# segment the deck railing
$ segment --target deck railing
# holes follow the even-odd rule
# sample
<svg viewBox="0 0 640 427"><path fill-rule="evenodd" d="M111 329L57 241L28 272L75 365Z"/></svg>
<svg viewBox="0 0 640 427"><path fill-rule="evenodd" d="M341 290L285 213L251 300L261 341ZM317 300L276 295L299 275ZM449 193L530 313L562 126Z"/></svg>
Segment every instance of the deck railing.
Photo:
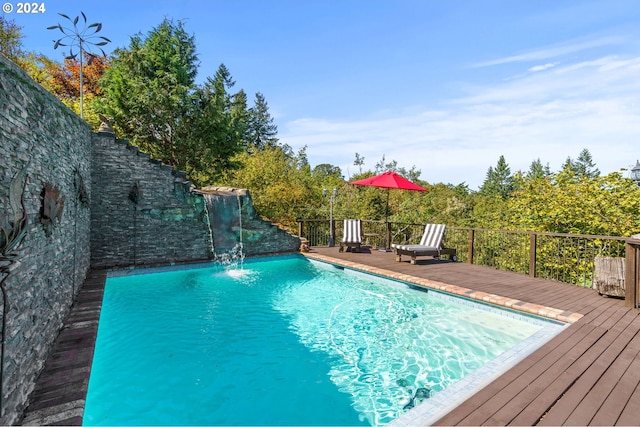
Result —
<svg viewBox="0 0 640 427"><path fill-rule="evenodd" d="M640 239L613 236L496 230L476 228L448 227L444 239L444 246L458 249L458 261L471 263L586 287L593 287L600 291L598 285L604 281L622 283L621 296L625 296L628 305L640 307L640 292L638 288L640 269ZM363 220L363 243L375 248L388 247L387 238L393 243L419 243L425 224L390 223ZM299 220L299 236L308 239L310 246L327 246L332 227L329 221L321 219L309 220ZM343 234L343 220L335 220L333 226L334 239L337 245ZM620 265L618 277L611 277L611 271L597 271L604 264Z"/></svg>

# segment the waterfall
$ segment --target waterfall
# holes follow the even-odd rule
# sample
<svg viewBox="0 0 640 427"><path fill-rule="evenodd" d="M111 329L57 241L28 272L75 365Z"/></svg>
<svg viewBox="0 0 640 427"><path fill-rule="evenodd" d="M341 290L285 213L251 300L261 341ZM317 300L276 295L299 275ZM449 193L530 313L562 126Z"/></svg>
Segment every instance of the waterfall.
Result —
<svg viewBox="0 0 640 427"><path fill-rule="evenodd" d="M211 255L215 260L215 249L214 244L212 227L211 216L208 206L213 206L212 198L214 197L210 194L203 194L204 202L204 208L206 221L208 229L209 238Z"/></svg>
<svg viewBox="0 0 640 427"><path fill-rule="evenodd" d="M226 265L242 263L244 259L243 233L242 216L242 199L240 194L232 190L228 190L223 192L209 193L203 193L205 213L211 252L213 260ZM230 197L235 197L237 203L231 203ZM236 227L239 229L238 233L234 232Z"/></svg>
<svg viewBox="0 0 640 427"><path fill-rule="evenodd" d="M242 267L243 262L244 258L243 237L242 213L242 200L240 194L238 194L240 193L236 194L238 206L239 231L239 255L241 267Z"/></svg>

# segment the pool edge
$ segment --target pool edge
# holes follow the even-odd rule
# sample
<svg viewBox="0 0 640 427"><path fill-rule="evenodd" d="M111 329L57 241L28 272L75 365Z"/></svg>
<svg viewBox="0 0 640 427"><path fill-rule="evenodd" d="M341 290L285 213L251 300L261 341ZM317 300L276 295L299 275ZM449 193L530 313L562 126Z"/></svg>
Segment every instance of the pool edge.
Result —
<svg viewBox="0 0 640 427"><path fill-rule="evenodd" d="M302 253L305 257L317 260L392 279L398 280L418 286L448 293L462 297L507 308L513 310L534 315L568 324L574 323L583 317L581 313L569 312L551 307L544 306L484 292L474 290L458 286L432 280L395 272L388 270L344 260L310 252Z"/></svg>

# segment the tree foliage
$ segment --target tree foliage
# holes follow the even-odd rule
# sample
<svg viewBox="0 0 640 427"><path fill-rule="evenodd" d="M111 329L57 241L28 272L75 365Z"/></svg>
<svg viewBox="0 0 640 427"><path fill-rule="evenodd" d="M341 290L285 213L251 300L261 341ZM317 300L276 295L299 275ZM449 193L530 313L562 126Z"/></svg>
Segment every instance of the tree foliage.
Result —
<svg viewBox="0 0 640 427"><path fill-rule="evenodd" d="M248 110L247 124L245 134L245 141L248 151L253 151L262 150L270 148L274 148L278 145L277 130L274 120L269 111L267 102L263 94L259 92L255 96L254 106Z"/></svg>
<svg viewBox="0 0 640 427"><path fill-rule="evenodd" d="M532 162L526 175L527 178L532 179L549 177L551 174L549 164L543 165L539 158Z"/></svg>
<svg viewBox="0 0 640 427"><path fill-rule="evenodd" d="M0 48L3 53L29 74L31 78L54 95L69 108L80 114L80 58L66 59L61 62L56 61L40 53L24 52L22 45L22 29L14 23L0 16ZM101 96L101 91L98 82L105 70L109 65L107 57L103 56L91 55L85 52L83 69L84 81L83 85L86 102L84 106L84 118L96 131L100 124L99 115L87 105L95 98Z"/></svg>
<svg viewBox="0 0 640 427"><path fill-rule="evenodd" d="M197 68L194 38L186 33L182 23L166 20L150 32L146 38L139 34L131 37L129 49L115 49L111 66L105 73L101 82L101 86L105 96L97 101L96 106L99 111L114 120L114 127L125 138L152 156L172 165L179 166L183 161L178 160L181 148L178 136L184 129L184 123L191 105L191 99Z"/></svg>
<svg viewBox="0 0 640 427"><path fill-rule="evenodd" d="M52 67L50 71L53 82L53 87L54 95L62 99L78 100L80 97L80 62L78 57L74 59L65 59L63 64L55 63L57 67ZM103 93L99 85L99 81L109 66L109 59L105 56L90 56L85 53L83 69L83 88L85 96L88 95L95 97L100 97Z"/></svg>
<svg viewBox="0 0 640 427"><path fill-rule="evenodd" d="M321 203L322 197L322 192L319 186L311 186L312 179L308 167L300 166L307 160L300 160L305 157L304 153L294 154L288 146L275 146L262 149L253 153L244 152L237 155L234 160L242 164L242 168L227 172L223 181L229 185L250 189L253 202L260 214L293 228L296 218L312 216Z"/></svg>
<svg viewBox="0 0 640 427"><path fill-rule="evenodd" d="M68 107L78 114L81 114L80 101L81 103L80 80L80 58L64 59L63 63L54 63L54 66L46 67L45 71L49 76L49 80L51 83L50 91ZM84 101L82 109L85 121L90 124L93 129L97 130L101 123L101 121L98 114L92 106L93 101L103 95L99 82L109 65L109 59L105 56L91 56L85 53L84 58L84 64L82 68L83 80L83 93Z"/></svg>
<svg viewBox="0 0 640 427"><path fill-rule="evenodd" d="M23 36L22 31L22 27L20 26L13 20L6 19L4 15L0 15L0 52L15 63L19 64L21 60L25 55L22 44L22 40Z"/></svg>
<svg viewBox="0 0 640 427"><path fill-rule="evenodd" d="M228 69L222 63L213 78L209 77L201 87L194 84L198 66L195 38L187 33L182 22L175 22L166 19L144 37L139 34L131 37L129 49L116 49L110 66L100 83L105 95L96 101L96 109L113 119L116 131L151 156L180 169L186 170L198 185L212 184L225 170L238 166L230 158L242 150L246 123L246 95L242 91L236 94L229 93L234 84Z"/></svg>
<svg viewBox="0 0 640 427"><path fill-rule="evenodd" d="M506 200L514 189L514 179L511 173L511 171L503 155L501 155L495 168L489 167L485 180L480 189L480 193L487 196L498 196Z"/></svg>
<svg viewBox="0 0 640 427"><path fill-rule="evenodd" d="M640 229L640 189L634 182L617 172L602 176L590 177L586 175L577 175L575 171L565 168L552 178L525 179L520 183L521 190L509 201L508 210L511 214L512 228L521 230L602 235L627 236L637 233Z"/></svg>
<svg viewBox="0 0 640 427"><path fill-rule="evenodd" d="M190 172L191 179L199 183L214 183L226 171L238 168L241 164L232 158L242 149L242 138L246 124L246 97L243 91L231 96L228 91L234 84L230 79L230 75L225 66L221 64L214 78L208 78L205 84L194 92L192 110L185 120L185 132L181 137L182 150L178 155L177 163L186 170ZM180 158L184 159L184 163L180 165Z"/></svg>

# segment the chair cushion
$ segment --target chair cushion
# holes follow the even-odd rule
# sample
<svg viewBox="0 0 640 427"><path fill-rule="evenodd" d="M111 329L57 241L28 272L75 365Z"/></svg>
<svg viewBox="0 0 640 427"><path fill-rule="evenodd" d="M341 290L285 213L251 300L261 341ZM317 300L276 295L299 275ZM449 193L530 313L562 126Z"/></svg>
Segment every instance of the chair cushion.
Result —
<svg viewBox="0 0 640 427"><path fill-rule="evenodd" d="M347 243L362 243L361 232L361 225L360 220L353 220L346 219L344 222L344 233L343 237L342 242Z"/></svg>
<svg viewBox="0 0 640 427"><path fill-rule="evenodd" d="M392 244L391 247L405 251L415 252L416 254L423 253L431 253L435 252L436 253L440 251L437 247L421 245L406 245Z"/></svg>
<svg viewBox="0 0 640 427"><path fill-rule="evenodd" d="M421 240L420 245L433 247L438 248L441 246L444 234L446 227L444 224L426 224L424 232Z"/></svg>

